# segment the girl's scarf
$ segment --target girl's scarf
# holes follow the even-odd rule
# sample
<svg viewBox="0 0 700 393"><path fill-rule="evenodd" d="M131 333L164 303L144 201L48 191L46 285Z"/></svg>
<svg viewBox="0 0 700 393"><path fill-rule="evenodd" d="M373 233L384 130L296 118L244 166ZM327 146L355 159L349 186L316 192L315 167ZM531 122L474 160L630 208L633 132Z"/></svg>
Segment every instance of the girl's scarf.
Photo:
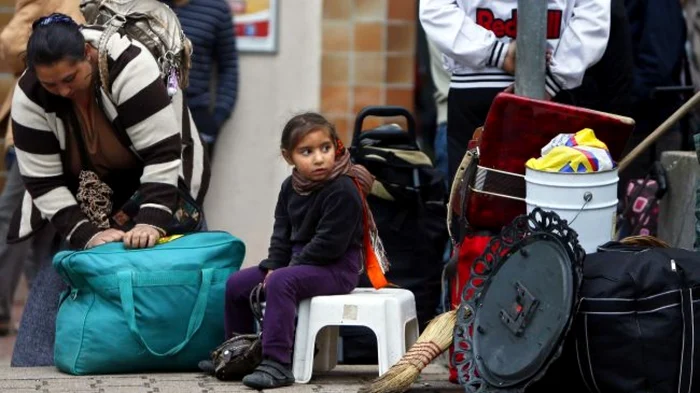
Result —
<svg viewBox="0 0 700 393"><path fill-rule="evenodd" d="M340 140L337 140L336 161L329 177L322 181L312 181L304 177L294 168L292 175L292 184L295 191L302 195L307 195L324 186L325 183L343 175L349 176L357 186L361 196L364 216L363 223L363 234L364 262L368 277L374 288L378 289L389 285L384 274L388 271L389 265L382 242L379 237L375 222L367 201L367 196L370 192L375 178L365 167L352 163L349 153Z"/></svg>

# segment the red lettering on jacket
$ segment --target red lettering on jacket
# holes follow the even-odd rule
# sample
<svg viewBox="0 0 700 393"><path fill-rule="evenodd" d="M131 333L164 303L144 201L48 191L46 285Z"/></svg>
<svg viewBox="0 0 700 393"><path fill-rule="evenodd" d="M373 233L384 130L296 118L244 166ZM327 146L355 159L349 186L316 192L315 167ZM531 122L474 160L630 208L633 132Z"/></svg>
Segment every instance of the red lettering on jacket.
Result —
<svg viewBox="0 0 700 393"><path fill-rule="evenodd" d="M489 9L481 8L476 10L476 23L481 26L493 32L497 38L501 38L505 36L515 39L517 35L517 10L511 10L511 18L506 20L495 18L493 11ZM561 31L562 11L558 10L548 10L547 17L547 28L546 35L547 39L559 39L561 35Z"/></svg>

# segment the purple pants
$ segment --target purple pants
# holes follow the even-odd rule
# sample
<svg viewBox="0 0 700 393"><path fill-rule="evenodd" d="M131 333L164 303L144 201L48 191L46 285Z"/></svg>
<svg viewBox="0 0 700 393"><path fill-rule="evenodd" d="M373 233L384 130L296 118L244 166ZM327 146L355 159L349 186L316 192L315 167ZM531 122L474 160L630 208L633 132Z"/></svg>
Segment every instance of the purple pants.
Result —
<svg viewBox="0 0 700 393"><path fill-rule="evenodd" d="M265 283L265 296L266 306L263 324L263 356L284 364L290 364L294 341L296 309L301 300L316 296L344 294L351 292L358 285L360 266L360 249L351 249L335 263L325 266L300 265L286 267L274 270ZM227 281L225 305L225 322L226 340L234 333L244 334L254 332L254 320L249 303L249 295L253 288L264 280L267 271L257 266L241 270L233 274ZM295 247L295 251L299 251L302 247Z"/></svg>

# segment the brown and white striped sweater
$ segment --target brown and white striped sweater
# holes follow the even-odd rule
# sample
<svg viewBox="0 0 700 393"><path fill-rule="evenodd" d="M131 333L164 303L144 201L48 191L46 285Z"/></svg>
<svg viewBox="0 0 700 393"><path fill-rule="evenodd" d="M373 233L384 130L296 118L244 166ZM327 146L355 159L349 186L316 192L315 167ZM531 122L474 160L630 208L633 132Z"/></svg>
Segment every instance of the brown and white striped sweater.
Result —
<svg viewBox="0 0 700 393"><path fill-rule="evenodd" d="M135 221L163 228L170 222L177 198L177 186L186 187L197 202L202 203L209 181L209 168L197 129L192 120L181 90L169 98L155 59L143 45L124 36L115 33L107 43L109 69L110 91L99 88L99 101L102 109L122 142L141 159L144 166L139 189L144 199ZM83 248L99 230L81 211L73 194L69 189L66 156L66 132L77 132L74 112L69 100L49 93L43 88L33 72L28 70L19 80L14 94L11 113L19 168L27 189L21 205L13 218L8 235L8 242L19 241L29 236L48 219L65 238L72 248ZM85 27L81 30L87 41L96 47L102 32L99 28Z"/></svg>

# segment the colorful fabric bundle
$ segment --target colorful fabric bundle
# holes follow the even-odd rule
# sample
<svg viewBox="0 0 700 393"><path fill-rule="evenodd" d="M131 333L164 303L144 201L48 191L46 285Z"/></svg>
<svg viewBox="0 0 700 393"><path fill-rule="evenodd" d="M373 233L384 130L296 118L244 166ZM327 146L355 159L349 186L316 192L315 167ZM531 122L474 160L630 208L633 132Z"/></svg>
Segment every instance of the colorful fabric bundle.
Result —
<svg viewBox="0 0 700 393"><path fill-rule="evenodd" d="M526 162L526 166L532 169L553 172L580 173L604 171L614 169L614 163L606 145L596 137L592 129L586 128L574 134L560 134L544 147L541 152L542 156L538 159L532 158Z"/></svg>

